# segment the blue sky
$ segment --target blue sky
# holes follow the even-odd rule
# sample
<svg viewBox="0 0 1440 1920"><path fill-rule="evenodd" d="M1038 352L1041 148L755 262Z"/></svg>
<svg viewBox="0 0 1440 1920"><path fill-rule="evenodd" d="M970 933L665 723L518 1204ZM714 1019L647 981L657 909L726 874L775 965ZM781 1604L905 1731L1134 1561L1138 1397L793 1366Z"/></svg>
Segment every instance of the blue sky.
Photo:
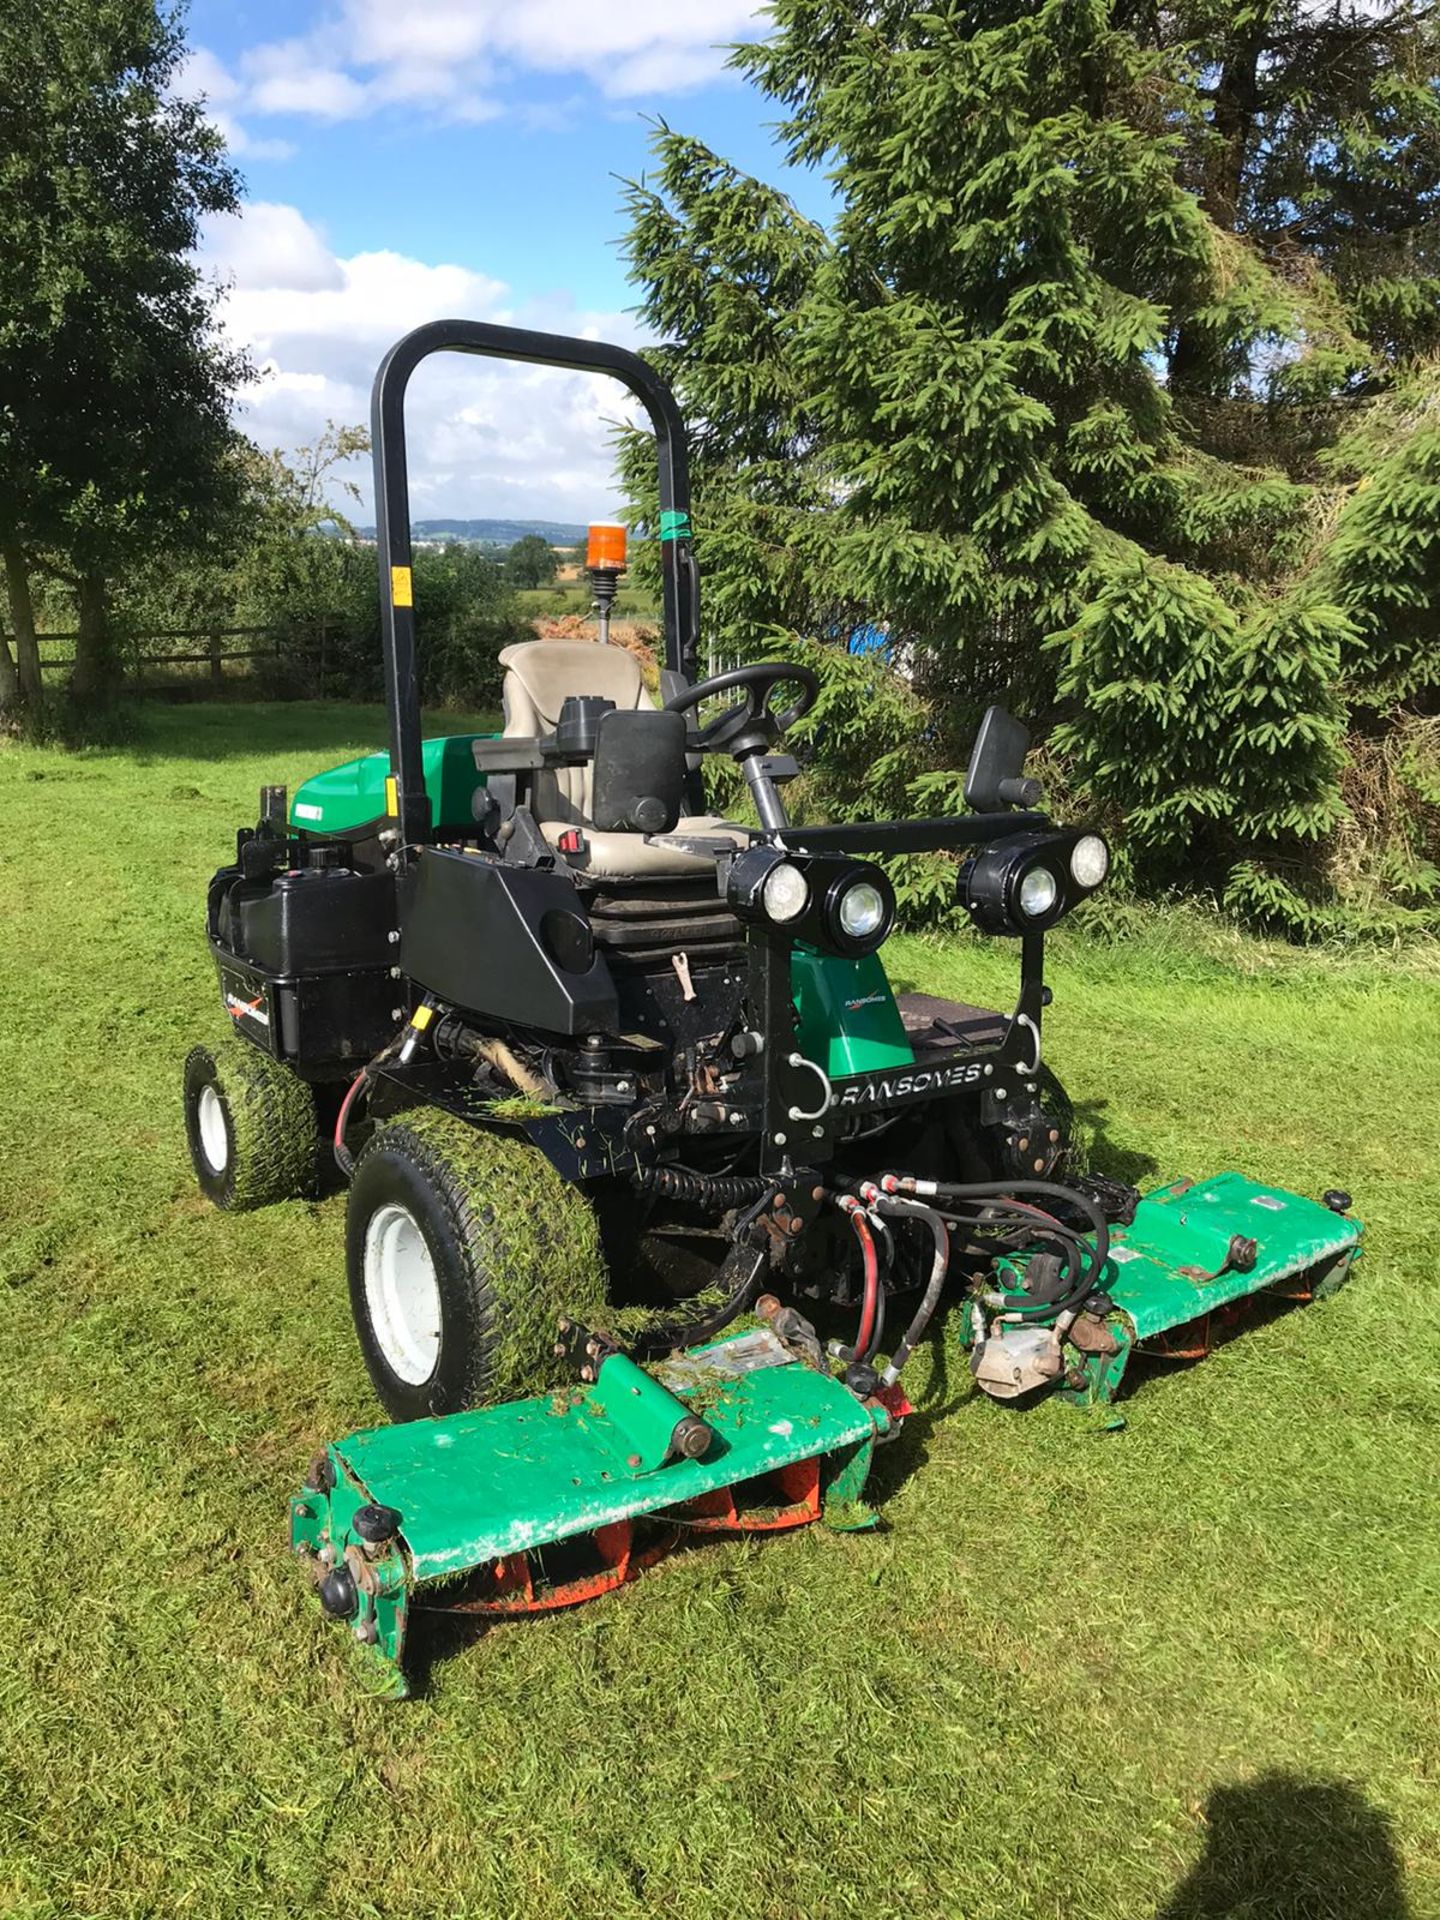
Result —
<svg viewBox="0 0 1440 1920"><path fill-rule="evenodd" d="M259 441L284 447L310 440L327 419L364 419L369 376L389 340L421 321L456 313L634 342L638 337L617 240L623 228L618 176L636 178L647 166L648 119L662 117L746 168L785 183L809 213L824 214L823 182L785 172L767 126L776 110L725 71L722 44L764 31L750 0L620 0L608 13L591 0L319 0L319 4L191 0L185 91L205 94L248 184L245 215L212 228L205 256L227 285L226 323L266 371L244 398L240 421ZM412 390L412 509L415 516L499 514L584 520L616 509L604 420L622 410L617 388L586 377L482 367L460 359L423 368Z"/></svg>

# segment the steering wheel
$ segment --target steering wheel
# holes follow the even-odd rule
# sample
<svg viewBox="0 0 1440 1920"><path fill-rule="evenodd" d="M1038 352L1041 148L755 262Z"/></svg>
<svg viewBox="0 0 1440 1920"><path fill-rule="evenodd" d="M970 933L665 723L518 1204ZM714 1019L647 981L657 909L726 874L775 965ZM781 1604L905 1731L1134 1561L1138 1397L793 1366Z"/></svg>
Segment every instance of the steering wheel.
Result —
<svg viewBox="0 0 1440 1920"><path fill-rule="evenodd" d="M769 747L813 707L820 693L820 680L810 668L783 662L771 662L739 667L700 682L667 700L664 710L683 713L696 708L713 696L734 689L743 689L745 697L699 729L694 740L700 752L729 751L738 757ZM800 698L778 715L769 707L770 696L776 687L791 683L801 687Z"/></svg>

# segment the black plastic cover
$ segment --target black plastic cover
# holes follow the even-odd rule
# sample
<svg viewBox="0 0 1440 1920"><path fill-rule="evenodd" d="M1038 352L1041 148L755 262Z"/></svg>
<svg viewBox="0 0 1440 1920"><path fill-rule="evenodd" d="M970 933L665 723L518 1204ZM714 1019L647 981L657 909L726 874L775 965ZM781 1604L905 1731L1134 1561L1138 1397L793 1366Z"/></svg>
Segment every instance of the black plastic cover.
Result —
<svg viewBox="0 0 1440 1920"><path fill-rule="evenodd" d="M389 936L396 926L394 879L388 872L361 874L341 869L312 868L278 875L261 891L248 882L238 899L240 950L272 973L295 974L341 969L360 969L390 964L395 958Z"/></svg>
<svg viewBox="0 0 1440 1920"><path fill-rule="evenodd" d="M667 833L675 828L682 810L686 772L686 725L684 715L675 711L613 711L602 715L596 729L591 813L597 830Z"/></svg>
<svg viewBox="0 0 1440 1920"><path fill-rule="evenodd" d="M400 883L400 963L405 973L426 990L455 1007L489 1019L529 1026L565 1035L614 1030L617 1018L616 989L603 957L596 955L582 972L561 967L541 931L549 914L584 912L570 875L544 869L513 867L487 857L425 847Z"/></svg>

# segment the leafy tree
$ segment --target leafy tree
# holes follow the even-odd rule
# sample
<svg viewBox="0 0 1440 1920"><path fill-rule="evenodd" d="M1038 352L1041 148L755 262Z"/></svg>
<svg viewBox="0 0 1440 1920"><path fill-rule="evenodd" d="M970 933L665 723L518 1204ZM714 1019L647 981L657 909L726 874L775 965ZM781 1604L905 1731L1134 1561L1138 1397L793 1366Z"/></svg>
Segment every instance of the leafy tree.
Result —
<svg viewBox="0 0 1440 1920"><path fill-rule="evenodd" d="M219 338L214 311L218 290L206 284L193 258L201 218L237 206L238 181L198 103L174 98L170 90L185 48L178 14L146 0L12 0L0 16L0 536L17 657L14 677L0 664L0 703L40 697L32 601L37 568L59 575L73 591L81 631L72 685L80 696L104 692L113 674L106 601L115 572L142 553L158 568L177 551L203 549L223 533L239 500L239 477L228 400L248 363Z"/></svg>
<svg viewBox="0 0 1440 1920"><path fill-rule="evenodd" d="M1421 307L1435 67L1415 8L1371 9L1371 37L1339 8L1123 4L1123 0L906 1L777 0L774 35L735 61L784 112L779 138L791 162L826 169L839 203L828 231L694 140L662 126L654 177L631 190L629 253L658 360L695 423L696 535L719 650L751 656L789 644L819 665L838 700L869 698L843 649L857 625L880 626L922 712L886 764L883 795L857 789L852 755L820 745L813 801L839 815L882 802L951 806L977 708L999 696L1048 723L1089 800L1123 824L1138 877L1221 878L1237 863L1300 858L1340 817L1341 663L1357 664L1366 620L1321 561L1354 479L1323 461L1350 409L1372 405L1402 344L1394 331L1365 336L1366 312ZM1393 249L1345 253L1367 186L1389 168ZM1226 115L1242 41L1258 25L1254 108L1237 133ZM1329 127L1335 151L1292 216L1299 153ZM632 436L624 453L639 521L654 522L645 446ZM1327 84L1322 26L1348 34L1337 78ZM1409 258L1409 294L1364 303ZM1381 90L1362 101L1356 58ZM833 711L825 740L854 740ZM1424 491L1410 488L1416 533Z"/></svg>
<svg viewBox="0 0 1440 1920"><path fill-rule="evenodd" d="M513 586L524 589L538 588L553 582L557 571L556 555L548 541L538 534L526 534L512 544L506 555L504 565L505 578Z"/></svg>

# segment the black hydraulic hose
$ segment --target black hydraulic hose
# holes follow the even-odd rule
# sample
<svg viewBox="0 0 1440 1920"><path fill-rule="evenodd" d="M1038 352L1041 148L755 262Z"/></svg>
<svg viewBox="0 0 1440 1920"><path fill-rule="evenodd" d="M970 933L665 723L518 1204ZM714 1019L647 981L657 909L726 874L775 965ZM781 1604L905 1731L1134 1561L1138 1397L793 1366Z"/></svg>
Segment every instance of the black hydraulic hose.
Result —
<svg viewBox="0 0 1440 1920"><path fill-rule="evenodd" d="M883 1175L878 1185L887 1195L922 1196L946 1202L987 1202L1003 1207L1007 1198L1025 1195L1058 1200L1080 1208L1089 1218L1095 1235L1089 1273L1081 1272L1070 1294L1057 1303L1039 1303L1034 1307L1006 1308L1006 1317L1024 1320L1055 1317L1079 1305L1099 1284L1109 1255L1109 1228L1102 1209L1089 1196L1058 1183L1032 1180L959 1184L924 1181L908 1176Z"/></svg>
<svg viewBox="0 0 1440 1920"><path fill-rule="evenodd" d="M876 1292L874 1319L874 1328L865 1352L857 1357L862 1360L868 1362L879 1352L884 1335L887 1301L887 1292L882 1273Z"/></svg>
<svg viewBox="0 0 1440 1920"><path fill-rule="evenodd" d="M723 1209L749 1205L774 1190L774 1183L760 1176L733 1176L704 1174L685 1167L673 1165L640 1165L632 1170L631 1177L634 1184L642 1190L656 1195Z"/></svg>
<svg viewBox="0 0 1440 1920"><path fill-rule="evenodd" d="M1090 1250L1085 1248L1075 1232L1064 1228L1051 1214L1014 1202L1003 1205L983 1202L983 1211L995 1217L970 1220L960 1213L959 1205L947 1210L957 1222L982 1233L995 1231L1009 1235L1028 1228L1032 1239L1041 1238L1052 1241L1062 1250L1065 1290L1054 1302L1038 1302L1034 1308L1014 1308L1026 1316L1041 1317L1052 1309L1058 1311L1074 1299L1081 1299L1098 1284L1098 1276L1090 1265ZM982 1203L969 1203L971 1208L980 1211Z"/></svg>
<svg viewBox="0 0 1440 1920"><path fill-rule="evenodd" d="M735 1242L727 1262L736 1261L740 1266L740 1276L727 1299L716 1309L694 1321L661 1323L642 1332L633 1343L632 1351L638 1355L650 1355L696 1344L720 1332L749 1307L768 1266L767 1253L751 1239L757 1217L765 1210L776 1190L774 1182L756 1181L762 1191L738 1223Z"/></svg>

